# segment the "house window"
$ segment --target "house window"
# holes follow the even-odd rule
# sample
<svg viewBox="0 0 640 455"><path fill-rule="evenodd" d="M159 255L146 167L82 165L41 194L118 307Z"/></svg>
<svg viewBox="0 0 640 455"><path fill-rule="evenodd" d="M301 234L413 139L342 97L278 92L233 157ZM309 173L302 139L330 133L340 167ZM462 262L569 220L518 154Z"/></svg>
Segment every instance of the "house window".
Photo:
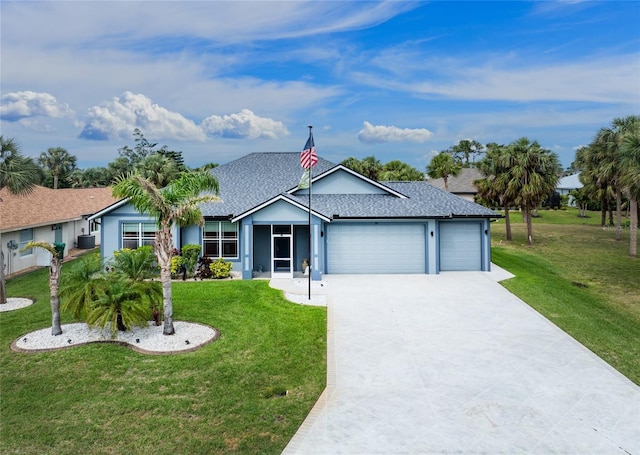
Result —
<svg viewBox="0 0 640 455"><path fill-rule="evenodd" d="M238 228L237 223L212 221L206 221L203 232L203 245L204 255L208 257L221 258L238 258Z"/></svg>
<svg viewBox="0 0 640 455"><path fill-rule="evenodd" d="M27 243L34 240L33 234L33 228L25 229L20 231L19 249L22 250ZM33 248L28 249L19 253L21 257L33 254Z"/></svg>
<svg viewBox="0 0 640 455"><path fill-rule="evenodd" d="M155 222L143 222L139 223L122 223L122 248L136 249L141 246L149 245L153 246L155 241L157 226Z"/></svg>
<svg viewBox="0 0 640 455"><path fill-rule="evenodd" d="M89 222L89 233L96 233L100 231L100 225L96 220L92 220L90 221Z"/></svg>

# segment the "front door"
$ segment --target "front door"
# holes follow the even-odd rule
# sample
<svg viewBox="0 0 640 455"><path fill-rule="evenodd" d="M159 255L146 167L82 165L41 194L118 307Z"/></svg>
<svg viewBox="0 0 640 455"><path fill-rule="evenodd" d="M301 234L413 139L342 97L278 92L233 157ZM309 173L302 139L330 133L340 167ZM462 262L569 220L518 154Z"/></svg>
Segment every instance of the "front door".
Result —
<svg viewBox="0 0 640 455"><path fill-rule="evenodd" d="M292 225L272 225L272 247L271 251L272 261L272 278L293 278L293 232Z"/></svg>

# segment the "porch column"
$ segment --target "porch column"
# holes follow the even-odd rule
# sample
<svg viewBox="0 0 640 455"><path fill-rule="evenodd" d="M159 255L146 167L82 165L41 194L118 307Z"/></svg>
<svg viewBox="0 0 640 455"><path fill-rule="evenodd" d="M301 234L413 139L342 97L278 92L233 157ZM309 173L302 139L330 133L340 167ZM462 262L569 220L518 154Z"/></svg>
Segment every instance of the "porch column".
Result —
<svg viewBox="0 0 640 455"><path fill-rule="evenodd" d="M252 216L250 215L242 219L241 232L241 249L242 279L253 279L253 229Z"/></svg>
<svg viewBox="0 0 640 455"><path fill-rule="evenodd" d="M311 277L313 281L320 281L322 278L323 266L322 268L323 261L321 260L324 256L324 243L321 238L321 220L313 216L311 230L312 228L312 273Z"/></svg>

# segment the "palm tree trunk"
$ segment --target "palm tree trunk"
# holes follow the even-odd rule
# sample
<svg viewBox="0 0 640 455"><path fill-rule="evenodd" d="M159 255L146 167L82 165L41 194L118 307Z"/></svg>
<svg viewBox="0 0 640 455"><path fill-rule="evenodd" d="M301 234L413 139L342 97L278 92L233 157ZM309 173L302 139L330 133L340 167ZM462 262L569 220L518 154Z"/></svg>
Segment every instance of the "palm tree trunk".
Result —
<svg viewBox="0 0 640 455"><path fill-rule="evenodd" d="M617 241L621 240L622 236L621 217L622 219L622 193L620 189L616 187L616 231L615 238Z"/></svg>
<svg viewBox="0 0 640 455"><path fill-rule="evenodd" d="M156 255L160 269L160 278L162 286L163 300L163 312L164 322L163 335L175 335L175 330L173 324L172 293L171 270L170 270L173 247L172 243L171 226L165 226L163 225L156 235Z"/></svg>
<svg viewBox="0 0 640 455"><path fill-rule="evenodd" d="M530 207L526 207L522 210L524 210L524 214L526 218L527 234L527 240L529 245L533 245L532 226L532 216Z"/></svg>
<svg viewBox="0 0 640 455"><path fill-rule="evenodd" d="M50 277L49 281L50 285L50 301L52 313L52 335L56 336L62 334L62 331L60 323L60 312L59 287L60 281L61 261L55 254L51 261L50 270Z"/></svg>
<svg viewBox="0 0 640 455"><path fill-rule="evenodd" d="M638 209L638 200L632 196L630 202L630 242L629 255L634 258L637 257L637 251L638 229L638 219L640 212Z"/></svg>
<svg viewBox="0 0 640 455"><path fill-rule="evenodd" d="M602 197L601 200L601 227L606 227L606 218L607 206L606 201L604 197Z"/></svg>
<svg viewBox="0 0 640 455"><path fill-rule="evenodd" d="M510 213L508 205L505 205L505 219L506 235L506 239L509 241L513 240L512 239L512 234L510 222Z"/></svg>

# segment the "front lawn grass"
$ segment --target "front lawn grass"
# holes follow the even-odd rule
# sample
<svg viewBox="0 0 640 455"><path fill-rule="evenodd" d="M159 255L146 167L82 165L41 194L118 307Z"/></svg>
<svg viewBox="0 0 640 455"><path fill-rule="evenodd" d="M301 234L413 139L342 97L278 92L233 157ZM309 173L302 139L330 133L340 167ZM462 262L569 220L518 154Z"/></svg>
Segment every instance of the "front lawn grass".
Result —
<svg viewBox="0 0 640 455"><path fill-rule="evenodd" d="M628 257L629 231L623 231L623 239L616 242L614 228L601 228L599 213L589 212L589 218L579 218L577 210L571 209L564 211L540 211L533 225L534 246L526 243L526 227L517 213L512 216L513 241L506 242L503 219L492 225L492 261L517 276L502 282L504 286L640 386L640 260Z"/></svg>
<svg viewBox="0 0 640 455"><path fill-rule="evenodd" d="M11 280L7 283L8 295L36 298L36 303L27 308L0 314L0 382L1 388L0 453L39 454L51 453L62 454L204 454L225 453L258 454L280 453L294 434L325 387L326 369L326 308L293 305L282 297L282 292L269 288L267 281L214 281L173 283L174 319L209 324L222 333L218 340L190 354L148 356L117 345L95 344L40 354L15 353L9 350L10 343L22 334L51 325L47 271L43 269ZM67 316L62 323L72 322Z"/></svg>

